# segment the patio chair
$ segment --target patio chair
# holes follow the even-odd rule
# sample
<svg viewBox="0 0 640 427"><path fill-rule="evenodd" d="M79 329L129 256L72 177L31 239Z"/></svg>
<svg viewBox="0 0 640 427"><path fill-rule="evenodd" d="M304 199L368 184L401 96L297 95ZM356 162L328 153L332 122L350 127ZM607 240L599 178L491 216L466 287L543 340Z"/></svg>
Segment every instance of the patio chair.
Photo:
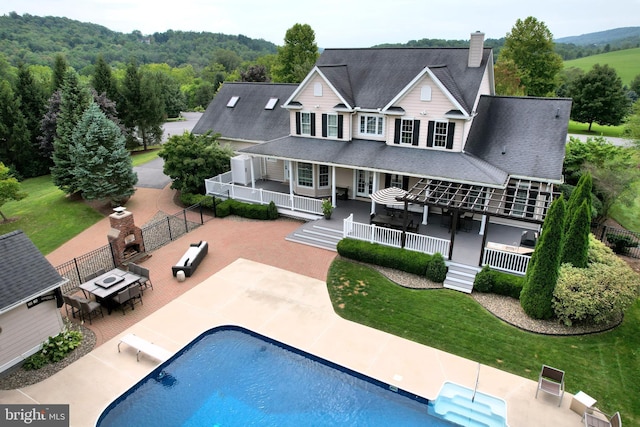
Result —
<svg viewBox="0 0 640 427"><path fill-rule="evenodd" d="M538 385L536 393L536 399L540 390L559 397L560 398L558 406L561 406L564 390L564 378L565 374L564 371L545 365L543 365L539 377Z"/></svg>
<svg viewBox="0 0 640 427"><path fill-rule="evenodd" d="M136 304L136 299L142 305L143 305L142 298L142 292L140 283L136 283L128 288L129 290L129 301L133 310L135 309L134 305Z"/></svg>
<svg viewBox="0 0 640 427"><path fill-rule="evenodd" d="M144 267L138 267L138 273L135 273L142 277L143 278L139 281L142 290L146 289L150 287L153 291L153 286L151 281L150 278L150 273L148 269Z"/></svg>
<svg viewBox="0 0 640 427"><path fill-rule="evenodd" d="M102 268L93 273L90 274L85 277L84 282L87 282L105 273L107 271L103 268Z"/></svg>
<svg viewBox="0 0 640 427"><path fill-rule="evenodd" d="M102 309L100 304L94 301L84 300L78 300L82 311L81 312L84 321L87 316L91 325L92 323L92 318L97 316L98 312L103 318L104 316Z"/></svg>
<svg viewBox="0 0 640 427"><path fill-rule="evenodd" d="M583 418L585 427L620 427L622 426L620 413L618 412L614 413L611 417L597 410L595 410L597 414L594 414L586 412L584 413ZM601 416L596 415L600 414Z"/></svg>
<svg viewBox="0 0 640 427"><path fill-rule="evenodd" d="M117 293L115 296L111 297L111 301L116 304L119 305L122 310L124 316L125 312L125 304L129 302L130 299L129 288L125 288Z"/></svg>
<svg viewBox="0 0 640 427"><path fill-rule="evenodd" d="M77 303L78 302L73 300L72 296L66 295L63 294L63 300L65 304L65 308L68 319L69 309L70 306L71 308L72 316L74 319L77 313L80 318L81 316L81 311Z"/></svg>

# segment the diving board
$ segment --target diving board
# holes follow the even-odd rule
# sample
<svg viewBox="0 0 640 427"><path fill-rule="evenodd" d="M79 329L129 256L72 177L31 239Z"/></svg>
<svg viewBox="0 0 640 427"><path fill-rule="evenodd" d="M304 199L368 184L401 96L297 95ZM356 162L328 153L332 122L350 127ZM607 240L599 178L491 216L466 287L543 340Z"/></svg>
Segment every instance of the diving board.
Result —
<svg viewBox="0 0 640 427"><path fill-rule="evenodd" d="M166 361L172 354L171 352L157 345L147 341L133 334L128 334L120 338L120 342L118 344L118 352L120 352L120 345L124 343L137 350L136 355L138 362L139 360L139 354L143 353L162 362Z"/></svg>

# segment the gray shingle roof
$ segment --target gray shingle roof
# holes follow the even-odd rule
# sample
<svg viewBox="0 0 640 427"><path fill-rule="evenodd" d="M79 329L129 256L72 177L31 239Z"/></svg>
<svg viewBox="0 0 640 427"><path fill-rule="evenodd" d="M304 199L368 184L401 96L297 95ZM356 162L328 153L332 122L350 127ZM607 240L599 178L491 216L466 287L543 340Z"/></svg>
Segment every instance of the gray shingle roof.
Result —
<svg viewBox="0 0 640 427"><path fill-rule="evenodd" d="M483 48L481 66L477 68L467 67L469 48L368 48L366 49L325 49L316 64L346 100L352 100L352 106L375 109L384 107L427 67L432 67L435 74L470 114L469 106L473 105L479 89L481 81L491 57L491 48Z"/></svg>
<svg viewBox="0 0 640 427"><path fill-rule="evenodd" d="M286 84L231 82L223 84L220 90L192 130L193 134L203 134L210 130L215 133L219 133L226 138L260 142L282 137L289 134L289 111L280 107L298 86L293 84ZM271 97L278 98L278 102L271 111L264 108ZM239 100L233 108L226 107L231 96L239 96Z"/></svg>
<svg viewBox="0 0 640 427"><path fill-rule="evenodd" d="M539 98L482 96L468 138L465 151L498 167L511 175L561 181L569 117L571 109L571 100L562 98Z"/></svg>
<svg viewBox="0 0 640 427"><path fill-rule="evenodd" d="M66 281L56 270L22 231L15 231L10 233L0 236L0 312L5 311L20 303L25 302L35 297L58 287Z"/></svg>
<svg viewBox="0 0 640 427"><path fill-rule="evenodd" d="M312 138L290 137L283 138L239 150L246 153L312 162L344 166L361 169L371 169L415 176L469 183L481 183L491 186L505 186L508 177L505 172L470 154L440 150L429 150L395 146L391 146L379 141L361 140L355 139L350 142Z"/></svg>

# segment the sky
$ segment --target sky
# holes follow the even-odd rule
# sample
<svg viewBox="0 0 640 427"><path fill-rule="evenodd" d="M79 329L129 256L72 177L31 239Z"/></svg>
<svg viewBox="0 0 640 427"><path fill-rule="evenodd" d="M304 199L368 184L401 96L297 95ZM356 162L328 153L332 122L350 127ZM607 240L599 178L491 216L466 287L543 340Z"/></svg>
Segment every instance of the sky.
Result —
<svg viewBox="0 0 640 427"><path fill-rule="evenodd" d="M126 33L137 30L146 35L173 30L220 33L231 35L241 34L254 39L261 39L283 46L286 31L297 23L310 25L315 33L317 45L321 48L350 48L367 47L384 43L405 43L411 40L429 39L468 40L471 33L477 31L485 33L485 37L498 39L505 36L518 20L532 16L545 23L555 38L574 36L624 27L640 26L640 0L535 0L531 1L507 0L320 0L301 1L297 0L35 0L23 0L12 2L1 0L0 14L6 15L11 12L41 16L55 16L102 25L111 30Z"/></svg>

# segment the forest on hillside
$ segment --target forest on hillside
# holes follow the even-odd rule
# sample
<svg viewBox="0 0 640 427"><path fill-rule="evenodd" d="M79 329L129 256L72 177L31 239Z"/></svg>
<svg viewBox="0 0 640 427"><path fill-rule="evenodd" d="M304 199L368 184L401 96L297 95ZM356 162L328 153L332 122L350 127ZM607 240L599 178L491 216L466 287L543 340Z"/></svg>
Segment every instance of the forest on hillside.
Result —
<svg viewBox="0 0 640 427"><path fill-rule="evenodd" d="M69 64L82 75L89 75L99 54L112 66L118 68L134 57L140 65L155 63L178 67L190 64L196 72L211 65L217 52L221 50L235 53L242 61L255 62L258 57L277 53L277 45L262 39L254 39L241 35L228 35L210 32L190 32L169 30L146 35L136 31L127 34L113 31L103 26L59 17L43 17L12 12L7 15L0 16L0 51L13 67L20 64L52 66L56 54L63 54ZM613 30L596 33L598 37L589 34L568 38L572 43L556 43L555 50L565 61L610 51L640 46L640 28L634 28L627 31ZM383 44L374 47L468 47L468 40L450 40L425 38L400 44ZM494 58L497 58L506 39L485 39L485 45L494 49Z"/></svg>

